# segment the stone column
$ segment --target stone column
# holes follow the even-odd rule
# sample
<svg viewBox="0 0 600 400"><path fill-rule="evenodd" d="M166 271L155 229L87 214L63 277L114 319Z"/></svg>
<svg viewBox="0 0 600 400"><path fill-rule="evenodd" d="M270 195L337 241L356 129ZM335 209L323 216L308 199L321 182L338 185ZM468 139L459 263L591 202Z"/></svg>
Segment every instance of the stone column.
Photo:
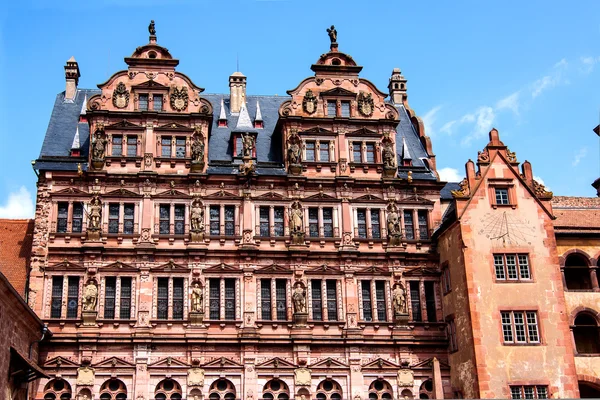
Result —
<svg viewBox="0 0 600 400"><path fill-rule="evenodd" d="M442 382L441 372L439 360L435 356L432 361L433 371L434 399L443 399L444 397Z"/></svg>

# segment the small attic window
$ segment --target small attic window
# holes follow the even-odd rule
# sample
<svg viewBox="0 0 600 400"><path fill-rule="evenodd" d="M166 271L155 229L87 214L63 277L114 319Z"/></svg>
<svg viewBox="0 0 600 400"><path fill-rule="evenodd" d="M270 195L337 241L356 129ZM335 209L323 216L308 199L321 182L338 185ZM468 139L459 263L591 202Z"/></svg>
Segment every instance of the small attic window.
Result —
<svg viewBox="0 0 600 400"><path fill-rule="evenodd" d="M333 65L341 65L341 60L337 58L334 58L331 63Z"/></svg>
<svg viewBox="0 0 600 400"><path fill-rule="evenodd" d="M157 57L157 53L153 51L151 51L148 53L148 57L152 59L158 58Z"/></svg>
<svg viewBox="0 0 600 400"><path fill-rule="evenodd" d="M405 89L405 85L403 84L401 84L401 89Z"/></svg>
<svg viewBox="0 0 600 400"><path fill-rule="evenodd" d="M396 84L398 83L394 84L394 88L397 89L398 89L398 84Z"/></svg>

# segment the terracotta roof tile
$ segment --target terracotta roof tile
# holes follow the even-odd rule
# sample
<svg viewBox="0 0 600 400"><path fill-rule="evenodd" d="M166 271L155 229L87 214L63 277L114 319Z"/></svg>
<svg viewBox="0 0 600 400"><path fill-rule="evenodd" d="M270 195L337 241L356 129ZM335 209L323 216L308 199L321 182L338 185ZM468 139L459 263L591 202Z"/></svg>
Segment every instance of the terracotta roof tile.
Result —
<svg viewBox="0 0 600 400"><path fill-rule="evenodd" d="M26 285L28 269L32 247L34 221L29 219L25 220L5 219L0 219L0 270L6 277L13 287L17 290L20 295L24 297Z"/></svg>

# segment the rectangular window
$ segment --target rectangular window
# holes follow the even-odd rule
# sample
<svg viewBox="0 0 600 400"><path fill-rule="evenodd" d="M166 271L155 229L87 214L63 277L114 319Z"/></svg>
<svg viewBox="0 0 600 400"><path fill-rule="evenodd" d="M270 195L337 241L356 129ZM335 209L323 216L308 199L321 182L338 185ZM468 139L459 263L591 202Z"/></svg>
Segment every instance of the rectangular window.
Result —
<svg viewBox="0 0 600 400"><path fill-rule="evenodd" d="M366 162L369 163L374 163L375 161L375 145L372 143L367 143L366 146Z"/></svg>
<svg viewBox="0 0 600 400"><path fill-rule="evenodd" d="M362 238L366 238L367 236L367 226L366 213L366 209L357 209L357 219L358 237Z"/></svg>
<svg viewBox="0 0 600 400"><path fill-rule="evenodd" d="M373 321L372 310L371 289L370 287L371 281L361 281L362 302L363 308L363 320L368 321Z"/></svg>
<svg viewBox="0 0 600 400"><path fill-rule="evenodd" d="M328 317L328 321L337 321L338 319L337 299L336 292L336 280L326 280L326 296Z"/></svg>
<svg viewBox="0 0 600 400"><path fill-rule="evenodd" d="M323 208L323 236L326 237L333 237L333 209L331 208Z"/></svg>
<svg viewBox="0 0 600 400"><path fill-rule="evenodd" d="M429 238L428 217L428 211L426 210L418 210L417 215L418 215L419 237L422 240L428 240Z"/></svg>
<svg viewBox="0 0 600 400"><path fill-rule="evenodd" d="M173 278L173 290L172 319L183 320L184 296L184 278Z"/></svg>
<svg viewBox="0 0 600 400"><path fill-rule="evenodd" d="M170 205L161 204L159 207L159 234L167 234L167 236L170 232Z"/></svg>
<svg viewBox="0 0 600 400"><path fill-rule="evenodd" d="M148 109L148 95L146 94L139 94L138 101L138 109L142 111L147 111Z"/></svg>
<svg viewBox="0 0 600 400"><path fill-rule="evenodd" d="M286 280L282 279L276 279L276 308L277 320L287 320L287 307L286 284Z"/></svg>
<svg viewBox="0 0 600 400"><path fill-rule="evenodd" d="M327 141L321 141L319 145L319 153L320 161L325 162L329 162L330 160L329 146L329 142Z"/></svg>
<svg viewBox="0 0 600 400"><path fill-rule="evenodd" d="M128 136L127 139L127 156L130 157L136 157L137 155L137 136Z"/></svg>
<svg viewBox="0 0 600 400"><path fill-rule="evenodd" d="M429 322L433 322L437 321L436 310L435 293L435 289L434 282L426 281L424 284L426 303L427 318Z"/></svg>
<svg viewBox="0 0 600 400"><path fill-rule="evenodd" d="M271 310L272 306L271 299L271 279L261 279L261 315L263 320L272 320Z"/></svg>
<svg viewBox="0 0 600 400"><path fill-rule="evenodd" d="M225 235L227 236L231 236L235 235L235 206L225 206Z"/></svg>
<svg viewBox="0 0 600 400"><path fill-rule="evenodd" d="M119 315L120 319L131 319L131 307L132 285L132 277L120 277L121 284L120 293L120 311Z"/></svg>
<svg viewBox="0 0 600 400"><path fill-rule="evenodd" d="M166 158L170 158L171 156L171 137L162 137L161 140L161 157Z"/></svg>
<svg viewBox="0 0 600 400"><path fill-rule="evenodd" d="M183 235L185 232L185 205L181 204L176 204L178 205L174 205L174 213L175 223L174 230L175 234L179 235Z"/></svg>
<svg viewBox="0 0 600 400"><path fill-rule="evenodd" d="M177 137L176 140L176 158L185 158L186 154L186 141L185 137Z"/></svg>
<svg viewBox="0 0 600 400"><path fill-rule="evenodd" d="M506 188L495 188L495 192L496 204L499 205L508 205L509 203L508 193L508 189Z"/></svg>
<svg viewBox="0 0 600 400"><path fill-rule="evenodd" d="M61 318L62 308L63 284L64 280L62 276L54 276L52 279L52 286L51 307L51 311L50 318Z"/></svg>
<svg viewBox="0 0 600 400"><path fill-rule="evenodd" d="M538 324L537 319L537 313L534 311L508 311L504 312L501 312L501 319L504 343L539 343L540 341Z"/></svg>
<svg viewBox="0 0 600 400"><path fill-rule="evenodd" d="M318 208L309 208L309 236L312 237L319 237L318 215Z"/></svg>
<svg viewBox="0 0 600 400"><path fill-rule="evenodd" d="M260 214L260 236L263 237L270 237L270 220L269 215L270 211L269 206L261 206L259 210Z"/></svg>
<svg viewBox="0 0 600 400"><path fill-rule="evenodd" d="M72 226L72 232L76 233L80 233L82 232L83 220L83 203L79 202L74 202L76 203L73 203Z"/></svg>
<svg viewBox="0 0 600 400"><path fill-rule="evenodd" d="M122 156L122 136L116 136L116 135L112 137L112 156Z"/></svg>
<svg viewBox="0 0 600 400"><path fill-rule="evenodd" d="M451 353L457 351L458 349L457 339L456 332L455 319L450 319L452 320L447 321L447 328L446 326L449 343L449 350Z"/></svg>
<svg viewBox="0 0 600 400"><path fill-rule="evenodd" d="M116 299L116 277L105 277L105 290L104 313L104 319L114 319L115 315Z"/></svg>
<svg viewBox="0 0 600 400"><path fill-rule="evenodd" d="M235 279L225 279L225 320L235 320L235 302L236 304L235 295Z"/></svg>
<svg viewBox="0 0 600 400"><path fill-rule="evenodd" d="M327 115L330 117L336 117L337 115L337 108L336 101L334 100L328 100L327 103Z"/></svg>
<svg viewBox="0 0 600 400"><path fill-rule="evenodd" d="M220 279L216 278L211 278L209 281L209 316L211 320L220 320L220 306L221 302L220 297Z"/></svg>
<svg viewBox="0 0 600 400"><path fill-rule="evenodd" d="M163 96L161 95L153 95L153 110L156 111L162 111L163 109Z"/></svg>
<svg viewBox="0 0 600 400"><path fill-rule="evenodd" d="M444 294L445 294L451 291L450 271L448 266L446 266L442 268L442 285Z"/></svg>
<svg viewBox="0 0 600 400"><path fill-rule="evenodd" d="M308 141L304 144L306 144L306 161L314 161L316 160L315 155L315 149L316 143L311 141Z"/></svg>
<svg viewBox="0 0 600 400"><path fill-rule="evenodd" d="M118 203L110 203L109 206L109 216L108 229L108 233L112 233L115 234L119 232L119 215L120 207Z"/></svg>
<svg viewBox="0 0 600 400"><path fill-rule="evenodd" d="M413 218L413 214L412 210L406 210L403 212L404 216L404 222L405 236L407 240L414 240L414 229Z"/></svg>
<svg viewBox="0 0 600 400"><path fill-rule="evenodd" d="M321 321L323 320L322 309L322 303L321 280L311 280L311 290L312 310L312 314L313 320Z"/></svg>
<svg viewBox="0 0 600 400"><path fill-rule="evenodd" d="M168 306L169 282L169 278L158 278L157 285L157 318L162 320L168 319Z"/></svg>
<svg viewBox="0 0 600 400"><path fill-rule="evenodd" d="M210 235L216 236L220 235L220 206L210 206Z"/></svg>
<svg viewBox="0 0 600 400"><path fill-rule="evenodd" d="M67 309L67 318L77 318L78 311L79 295L79 277L68 277L68 286Z"/></svg>
<svg viewBox="0 0 600 400"><path fill-rule="evenodd" d="M385 290L385 281L376 281L375 284L376 302L377 302L376 306L377 310L377 317L378 321L387 321L386 299Z"/></svg>
<svg viewBox="0 0 600 400"><path fill-rule="evenodd" d="M412 312L414 321L422 321L421 305L420 296L419 281L411 281L409 283L411 302Z"/></svg>
<svg viewBox="0 0 600 400"><path fill-rule="evenodd" d="M126 234L133 234L134 232L134 212L135 208L134 204L124 204L124 216L123 233Z"/></svg>
<svg viewBox="0 0 600 400"><path fill-rule="evenodd" d="M342 101L341 104L341 117L349 118L350 116L350 102L346 101Z"/></svg>
<svg viewBox="0 0 600 400"><path fill-rule="evenodd" d="M511 280L515 281L520 280L530 280L531 278L530 268L527 254L493 254L495 274L497 280Z"/></svg>
<svg viewBox="0 0 600 400"><path fill-rule="evenodd" d="M378 209L374 209L376 210L371 210L371 222L372 238L376 239L380 239L381 237L380 213Z"/></svg>
<svg viewBox="0 0 600 400"><path fill-rule="evenodd" d="M512 400L513 399L548 399L548 391L547 386L537 385L535 386L510 386Z"/></svg>
<svg viewBox="0 0 600 400"><path fill-rule="evenodd" d="M353 161L356 163L360 163L363 161L362 158L362 146L361 142L353 142L352 148L353 156Z"/></svg>
<svg viewBox="0 0 600 400"><path fill-rule="evenodd" d="M60 233L65 233L67 232L68 210L69 206L67 202L59 202L58 205L57 228L57 232Z"/></svg>
<svg viewBox="0 0 600 400"><path fill-rule="evenodd" d="M235 148L234 152L236 157L242 157L243 155L243 141L241 136L236 136L235 139Z"/></svg>
<svg viewBox="0 0 600 400"><path fill-rule="evenodd" d="M274 236L280 236L278 237L284 236L284 208L282 207L274 207Z"/></svg>

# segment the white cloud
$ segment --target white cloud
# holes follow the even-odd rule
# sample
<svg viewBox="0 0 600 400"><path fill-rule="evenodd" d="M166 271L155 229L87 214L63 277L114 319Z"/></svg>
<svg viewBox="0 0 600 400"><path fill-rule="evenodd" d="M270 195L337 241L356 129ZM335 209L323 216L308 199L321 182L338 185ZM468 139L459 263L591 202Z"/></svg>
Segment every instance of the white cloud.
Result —
<svg viewBox="0 0 600 400"><path fill-rule="evenodd" d="M519 97L520 93L518 91L500 100L496 105L496 110L501 110L508 109L512 111L515 115L519 115Z"/></svg>
<svg viewBox="0 0 600 400"><path fill-rule="evenodd" d="M563 59L556 63L552 71L547 75L535 81L531 86L531 92L532 98L539 96L542 92L546 90L556 86L562 83L567 84L568 80L563 80L563 72L567 69L568 65L567 59Z"/></svg>
<svg viewBox="0 0 600 400"><path fill-rule="evenodd" d="M482 137L492 129L493 123L495 119L495 113L493 108L489 106L482 106L477 109L474 114L467 114L461 119L461 123L468 122L474 122L475 126L471 133L467 134L463 139L461 143L464 145L469 145L472 140Z"/></svg>
<svg viewBox="0 0 600 400"><path fill-rule="evenodd" d="M425 128L425 131L426 135L430 136L434 133L433 129L433 125L437 117L436 116L437 112L443 107L440 105L438 105L427 112L422 118L423 123Z"/></svg>
<svg viewBox="0 0 600 400"><path fill-rule="evenodd" d="M583 73L587 74L591 73L594 69L596 64L600 61L600 56L598 57L584 56L586 57L581 57L580 60L581 64L580 69Z"/></svg>
<svg viewBox="0 0 600 400"><path fill-rule="evenodd" d="M588 151L587 147L584 147L579 150L579 151L575 156L572 162L572 166L577 166L583 158L587 155L587 151Z"/></svg>
<svg viewBox="0 0 600 400"><path fill-rule="evenodd" d="M13 219L22 218L33 218L34 214L34 206L31 194L29 192L23 185L17 192L9 193L7 204L0 206L0 218L9 218Z"/></svg>
<svg viewBox="0 0 600 400"><path fill-rule="evenodd" d="M447 168L438 169L437 171L439 175L441 181L452 182L460 182L463 178L456 168L445 167Z"/></svg>

